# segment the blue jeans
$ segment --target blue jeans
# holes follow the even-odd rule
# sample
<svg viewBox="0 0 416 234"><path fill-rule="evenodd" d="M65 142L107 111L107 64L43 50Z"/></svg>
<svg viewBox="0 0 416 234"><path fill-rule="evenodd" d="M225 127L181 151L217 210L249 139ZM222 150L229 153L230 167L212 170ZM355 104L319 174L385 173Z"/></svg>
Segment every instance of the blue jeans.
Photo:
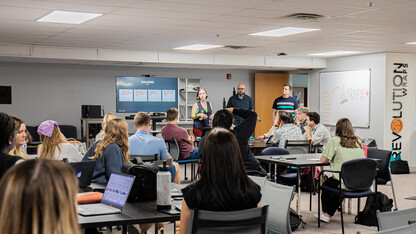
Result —
<svg viewBox="0 0 416 234"><path fill-rule="evenodd" d="M187 159L186 157L186 161L188 159L199 159L199 148L193 148L195 149L191 152L189 157Z"/></svg>

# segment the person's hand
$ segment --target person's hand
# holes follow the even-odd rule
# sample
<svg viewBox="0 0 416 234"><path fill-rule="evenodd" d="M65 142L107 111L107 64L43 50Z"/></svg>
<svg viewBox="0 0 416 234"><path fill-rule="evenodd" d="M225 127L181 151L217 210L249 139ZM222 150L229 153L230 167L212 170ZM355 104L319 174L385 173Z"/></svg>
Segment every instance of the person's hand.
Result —
<svg viewBox="0 0 416 234"><path fill-rule="evenodd" d="M307 126L305 126L303 127L305 131L309 131L309 127Z"/></svg>
<svg viewBox="0 0 416 234"><path fill-rule="evenodd" d="M201 114L203 115L201 116L204 120L205 119L209 117L205 114Z"/></svg>
<svg viewBox="0 0 416 234"><path fill-rule="evenodd" d="M261 135L256 138L258 139L264 139L266 137L263 135Z"/></svg>
<svg viewBox="0 0 416 234"><path fill-rule="evenodd" d="M226 108L226 110L227 110L231 113L233 113L234 108L232 107L230 108Z"/></svg>
<svg viewBox="0 0 416 234"><path fill-rule="evenodd" d="M210 117L210 119L213 119L214 115L215 114L211 114Z"/></svg>

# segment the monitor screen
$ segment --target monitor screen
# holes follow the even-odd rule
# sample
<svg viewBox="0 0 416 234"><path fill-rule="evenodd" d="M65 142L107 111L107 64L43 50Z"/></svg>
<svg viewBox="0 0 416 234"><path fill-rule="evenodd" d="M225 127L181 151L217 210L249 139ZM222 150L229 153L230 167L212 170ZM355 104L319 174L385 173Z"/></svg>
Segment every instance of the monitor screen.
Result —
<svg viewBox="0 0 416 234"><path fill-rule="evenodd" d="M145 77L126 77L116 76L116 108L118 113L156 112L164 112L173 107L178 109L178 78Z"/></svg>

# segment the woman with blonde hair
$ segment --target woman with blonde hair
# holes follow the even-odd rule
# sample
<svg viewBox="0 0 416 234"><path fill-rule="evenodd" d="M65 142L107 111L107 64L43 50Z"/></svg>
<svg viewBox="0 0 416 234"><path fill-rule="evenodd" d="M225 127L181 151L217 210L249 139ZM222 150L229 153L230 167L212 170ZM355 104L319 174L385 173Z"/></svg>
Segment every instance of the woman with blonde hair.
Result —
<svg viewBox="0 0 416 234"><path fill-rule="evenodd" d="M40 158L62 160L65 158L70 162L79 162L83 158L82 154L78 151L74 145L68 143L66 139L60 130L57 122L52 120L43 121L39 126L37 131L40 136L40 139L42 143L38 151L38 157Z"/></svg>
<svg viewBox="0 0 416 234"><path fill-rule="evenodd" d="M111 113L108 113L104 116L102 124L102 130L96 135L95 140L98 141L103 140L104 138L105 133L105 129L107 122L111 120L112 119L116 118L115 114L114 114L110 112Z"/></svg>
<svg viewBox="0 0 416 234"><path fill-rule="evenodd" d="M126 121L120 118L115 118L107 122L105 129L105 135L103 140L95 143L91 146L84 156L83 161L88 160L96 160L96 165L94 170L92 182L97 183L107 183L108 180L113 172L121 172L122 164L130 162L129 157L128 134Z"/></svg>
<svg viewBox="0 0 416 234"><path fill-rule="evenodd" d="M78 189L78 181L72 168L66 164L58 161L38 159L36 160L29 160L18 164L6 172L0 183L0 229L2 233L15 234L27 234L31 233L44 234L56 233L65 234L80 234L81 232L77 219L76 202L76 196Z"/></svg>
<svg viewBox="0 0 416 234"><path fill-rule="evenodd" d="M26 143L26 126L24 121L16 117L12 116L11 117L14 122L16 134L16 142L15 146L9 153L9 155L18 156L26 160L29 159L27 155L23 150L23 145L27 144Z"/></svg>

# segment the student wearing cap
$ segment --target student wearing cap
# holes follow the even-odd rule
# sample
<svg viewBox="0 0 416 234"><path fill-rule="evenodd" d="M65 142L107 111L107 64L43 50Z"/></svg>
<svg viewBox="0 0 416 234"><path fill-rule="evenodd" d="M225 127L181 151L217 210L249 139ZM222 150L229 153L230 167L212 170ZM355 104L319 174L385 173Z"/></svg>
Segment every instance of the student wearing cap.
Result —
<svg viewBox="0 0 416 234"><path fill-rule="evenodd" d="M83 157L81 153L77 150L75 146L67 142L66 138L63 135L60 130L57 122L52 120L43 121L39 126L37 131L40 136L40 139L42 143L38 151L38 157L40 158L62 160L65 158L70 162L77 162L81 161L82 157Z"/></svg>

